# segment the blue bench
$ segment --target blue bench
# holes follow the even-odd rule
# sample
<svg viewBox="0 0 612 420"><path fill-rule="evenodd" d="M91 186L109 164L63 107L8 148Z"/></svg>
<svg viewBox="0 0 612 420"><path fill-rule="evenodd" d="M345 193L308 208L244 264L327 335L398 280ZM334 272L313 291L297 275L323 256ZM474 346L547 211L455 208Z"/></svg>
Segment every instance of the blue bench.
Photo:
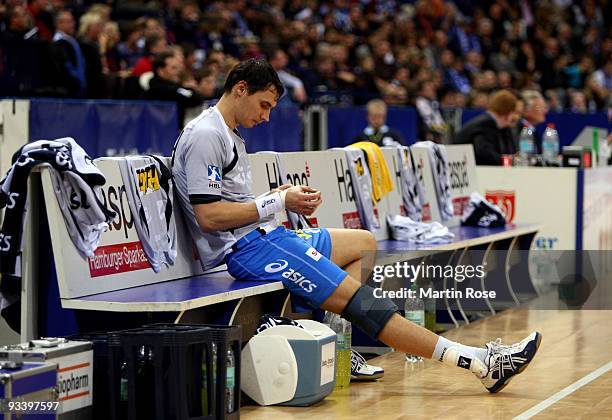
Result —
<svg viewBox="0 0 612 420"><path fill-rule="evenodd" d="M55 218L50 223L44 214L30 211L28 224L32 227L26 246L32 247L26 254L26 266L38 266L37 270L25 270L22 321L22 338L27 340L37 336L68 334L97 324L102 314L121 323L138 322L145 313L146 320L177 321L219 321L254 325L258 318L257 314L266 311L281 313L290 313L288 295L281 282L236 281L225 271L203 273L186 265L180 275L168 274L164 277L153 277L151 270L136 271L132 277L125 275L125 283L116 281L106 290L88 293L86 287L79 294L63 285L60 278L74 278L78 270L62 265L61 260L69 250L68 240L55 237L64 225ZM379 241L379 251L391 255L394 261L409 260L419 253L429 255L447 251L462 251L472 248L492 249L496 247L510 251L514 249L528 249L539 226L509 226L504 228L488 229L455 226L450 229L456 236L452 242L433 246L418 246L408 242L388 240L384 234ZM57 205L44 182L44 175L33 174L30 180L33 206L45 199L48 214L52 214ZM183 244L179 251L184 257L194 251L189 245ZM91 284L104 286L107 277L89 279ZM332 199L324 203L328 214L334 211ZM49 242L53 243L54 259L43 251L50 249ZM269 186L255 182L256 192ZM129 237L126 217L121 227ZM152 279L148 284L137 284L145 277ZM244 329L246 338L252 329L248 327ZM36 242L43 244L40 248L30 245ZM46 239L50 230L53 240ZM263 171L253 171L261 177ZM118 182L111 177L111 185ZM324 184L325 179L320 179L317 183Z"/></svg>

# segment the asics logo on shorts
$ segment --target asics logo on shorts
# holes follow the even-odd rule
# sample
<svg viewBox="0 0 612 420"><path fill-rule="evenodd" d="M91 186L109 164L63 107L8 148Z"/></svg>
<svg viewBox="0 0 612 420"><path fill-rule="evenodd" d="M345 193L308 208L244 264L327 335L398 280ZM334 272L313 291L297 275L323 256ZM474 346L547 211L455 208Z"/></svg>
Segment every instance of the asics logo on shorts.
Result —
<svg viewBox="0 0 612 420"><path fill-rule="evenodd" d="M269 273L276 273L283 270L288 266L288 262L285 260L277 260L277 262L271 263L265 266L265 271Z"/></svg>
<svg viewBox="0 0 612 420"><path fill-rule="evenodd" d="M289 268L280 275L285 278L296 284L303 289L308 293L313 292L317 285L313 283L298 272L291 268ZM269 273L276 273L285 270L288 266L288 261L280 259L275 262L269 264L264 267L265 271Z"/></svg>
<svg viewBox="0 0 612 420"><path fill-rule="evenodd" d="M282 276L287 279L298 285L308 293L310 293L318 286L313 283L298 272L291 268L286 271L282 273Z"/></svg>

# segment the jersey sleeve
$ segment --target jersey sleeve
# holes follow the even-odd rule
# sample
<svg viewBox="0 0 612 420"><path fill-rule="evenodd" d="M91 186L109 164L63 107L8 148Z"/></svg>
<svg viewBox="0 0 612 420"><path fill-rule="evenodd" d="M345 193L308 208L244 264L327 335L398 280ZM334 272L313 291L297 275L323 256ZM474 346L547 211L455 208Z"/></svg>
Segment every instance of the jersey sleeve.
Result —
<svg viewBox="0 0 612 420"><path fill-rule="evenodd" d="M220 134L212 130L198 130L191 135L197 136L191 144L185 159L185 169L187 181L189 200L191 204L204 204L221 200L223 168L225 167L227 156L226 146Z"/></svg>

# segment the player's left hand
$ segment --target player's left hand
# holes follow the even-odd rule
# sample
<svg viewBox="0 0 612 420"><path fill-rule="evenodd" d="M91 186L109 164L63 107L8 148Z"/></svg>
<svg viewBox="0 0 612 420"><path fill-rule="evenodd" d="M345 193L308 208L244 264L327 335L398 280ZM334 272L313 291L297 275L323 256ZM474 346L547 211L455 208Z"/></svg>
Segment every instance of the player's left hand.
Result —
<svg viewBox="0 0 612 420"><path fill-rule="evenodd" d="M300 213L307 216L312 215L322 202L321 192L314 188L307 186L302 186L302 192L309 194L312 198L307 201L303 203L303 209Z"/></svg>

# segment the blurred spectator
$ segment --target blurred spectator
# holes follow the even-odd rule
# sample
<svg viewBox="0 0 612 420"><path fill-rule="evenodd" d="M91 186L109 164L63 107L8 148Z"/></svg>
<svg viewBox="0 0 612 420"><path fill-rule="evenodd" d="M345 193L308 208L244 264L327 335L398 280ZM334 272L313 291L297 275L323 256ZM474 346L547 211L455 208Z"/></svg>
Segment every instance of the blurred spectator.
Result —
<svg viewBox="0 0 612 420"><path fill-rule="evenodd" d="M201 95L204 100L208 100L220 97L222 92L216 87L214 74L210 70L204 69L197 70L194 75L194 78L197 83L197 92Z"/></svg>
<svg viewBox="0 0 612 420"><path fill-rule="evenodd" d="M386 125L387 107L383 100L377 99L367 102L367 118L368 124L361 134L357 137L355 141L369 141L381 146L390 146L400 144L405 144L403 139L400 133Z"/></svg>
<svg viewBox="0 0 612 420"><path fill-rule="evenodd" d="M540 92L533 90L525 90L521 92L521 97L524 103L523 119L522 123L527 125L535 129L535 126L546 121L546 115L549 109L547 104Z"/></svg>
<svg viewBox="0 0 612 420"><path fill-rule="evenodd" d="M63 10L57 13L55 27L56 25L56 32L53 38L55 55L58 65L58 85L64 88L66 95L76 97L84 97L87 89L86 70L86 63L80 45L74 37L76 23L71 12L67 10Z"/></svg>
<svg viewBox="0 0 612 420"><path fill-rule="evenodd" d="M450 66L446 67L444 71L444 75L445 85L451 89L456 90L464 94L469 94L471 87L469 78L465 70L462 58L454 58Z"/></svg>
<svg viewBox="0 0 612 420"><path fill-rule="evenodd" d="M121 62L118 47L120 39L120 32L118 24L115 22L110 21L105 23L99 38L100 52L102 61L103 71L105 74L121 72L125 68L124 64Z"/></svg>
<svg viewBox="0 0 612 420"><path fill-rule="evenodd" d="M561 85L560 69L558 68L557 61L559 58L559 48L558 41L552 37L548 37L545 41L544 49L541 54L538 55L536 59L536 66L540 74L540 84L544 90Z"/></svg>
<svg viewBox="0 0 612 420"><path fill-rule="evenodd" d="M144 29L144 20L140 19L127 25L124 40L117 45L117 50L122 70L132 69L140 57L141 53L138 45Z"/></svg>
<svg viewBox="0 0 612 420"><path fill-rule="evenodd" d="M588 85L594 95L594 99L597 101L600 108L609 101L612 94L612 56L609 56L602 67L594 72L591 76Z"/></svg>
<svg viewBox="0 0 612 420"><path fill-rule="evenodd" d="M374 42L373 50L376 72L377 76L385 80L390 80L396 72L396 61L389 42L384 39L379 39Z"/></svg>
<svg viewBox="0 0 612 420"><path fill-rule="evenodd" d="M575 113L581 113L583 114L588 112L588 107L587 100L586 96L584 92L579 90L570 90L569 95L569 106L570 112Z"/></svg>
<svg viewBox="0 0 612 420"><path fill-rule="evenodd" d="M85 63L86 91L87 98L100 98L106 96L106 83L103 74L102 64L99 46L99 39L104 23L103 19L100 15L92 13L88 13L80 17L79 24L78 39Z"/></svg>
<svg viewBox="0 0 612 420"><path fill-rule="evenodd" d="M33 26L32 17L23 5L15 5L15 6L8 8L6 18L7 23L5 32L3 34L4 40L18 40L31 39L38 36L39 29Z"/></svg>
<svg viewBox="0 0 612 420"><path fill-rule="evenodd" d="M489 60L491 67L498 73L503 71L513 75L517 71L514 63L513 51L510 42L507 40L501 40L498 52L492 54Z"/></svg>
<svg viewBox="0 0 612 420"><path fill-rule="evenodd" d="M429 81L419 83L417 96L415 102L420 121L419 128L419 140L430 140L439 143L447 143L446 137L448 130L447 125L442 116L433 83Z"/></svg>
<svg viewBox="0 0 612 420"><path fill-rule="evenodd" d="M517 116L516 111L517 98L510 91L502 90L493 95L489 103L487 112L472 119L457 133L454 139L455 144L473 144L477 165L502 165L502 154L515 154L517 151L510 128L516 123Z"/></svg>
<svg viewBox="0 0 612 420"><path fill-rule="evenodd" d="M184 68L179 57L173 51L161 52L156 56L153 62L153 71L154 75L149 84L149 89L146 94L147 99L174 101L177 105L179 124L183 125L186 108L200 105L204 99L196 90L197 85L181 85L180 80Z"/></svg>
<svg viewBox="0 0 612 420"><path fill-rule="evenodd" d="M553 111L558 113L563 112L564 108L563 104L560 97L556 90L552 89L548 89L545 93L547 100L547 105L549 109Z"/></svg>
<svg viewBox="0 0 612 420"><path fill-rule="evenodd" d="M307 98L303 83L299 78L291 74L285 70L288 63L288 59L287 55L284 51L277 49L270 54L269 61L278 74L279 78L285 87L287 93L285 96L298 103L302 104L306 102Z"/></svg>
<svg viewBox="0 0 612 420"><path fill-rule="evenodd" d="M55 31L53 17L49 10L50 4L49 0L30 0L27 8L33 20L34 25L38 30L38 35L40 39L47 40L51 40Z"/></svg>
<svg viewBox="0 0 612 420"><path fill-rule="evenodd" d="M497 76L498 86L501 89L508 89L508 90L512 89L512 78L511 74L505 71L500 71Z"/></svg>
<svg viewBox="0 0 612 420"><path fill-rule="evenodd" d="M590 74L593 70L593 62L592 58L584 54L581 59L577 62L567 66L563 68L563 72L566 80L565 81L564 86L570 88L577 89L584 86L585 80L588 74Z"/></svg>
<svg viewBox="0 0 612 420"><path fill-rule="evenodd" d="M455 25L451 28L450 41L450 46L456 54L467 54L472 51L480 54L481 48L479 38L473 33L472 26L465 19L460 23Z"/></svg>
<svg viewBox="0 0 612 420"><path fill-rule="evenodd" d="M474 108L480 108L484 109L487 108L489 100L489 93L479 90L473 90L468 98L468 106Z"/></svg>
<svg viewBox="0 0 612 420"><path fill-rule="evenodd" d="M188 42L193 44L198 48L205 49L207 46L206 37L202 29L201 20L201 12L197 2L193 1L184 1L180 7L180 15L177 22L171 28L178 44Z"/></svg>
<svg viewBox="0 0 612 420"><path fill-rule="evenodd" d="M147 72L152 71L152 65L154 57L167 49L168 46L165 37L162 37L155 33L152 33L146 38L142 55L135 64L132 70L132 76L139 76Z"/></svg>

